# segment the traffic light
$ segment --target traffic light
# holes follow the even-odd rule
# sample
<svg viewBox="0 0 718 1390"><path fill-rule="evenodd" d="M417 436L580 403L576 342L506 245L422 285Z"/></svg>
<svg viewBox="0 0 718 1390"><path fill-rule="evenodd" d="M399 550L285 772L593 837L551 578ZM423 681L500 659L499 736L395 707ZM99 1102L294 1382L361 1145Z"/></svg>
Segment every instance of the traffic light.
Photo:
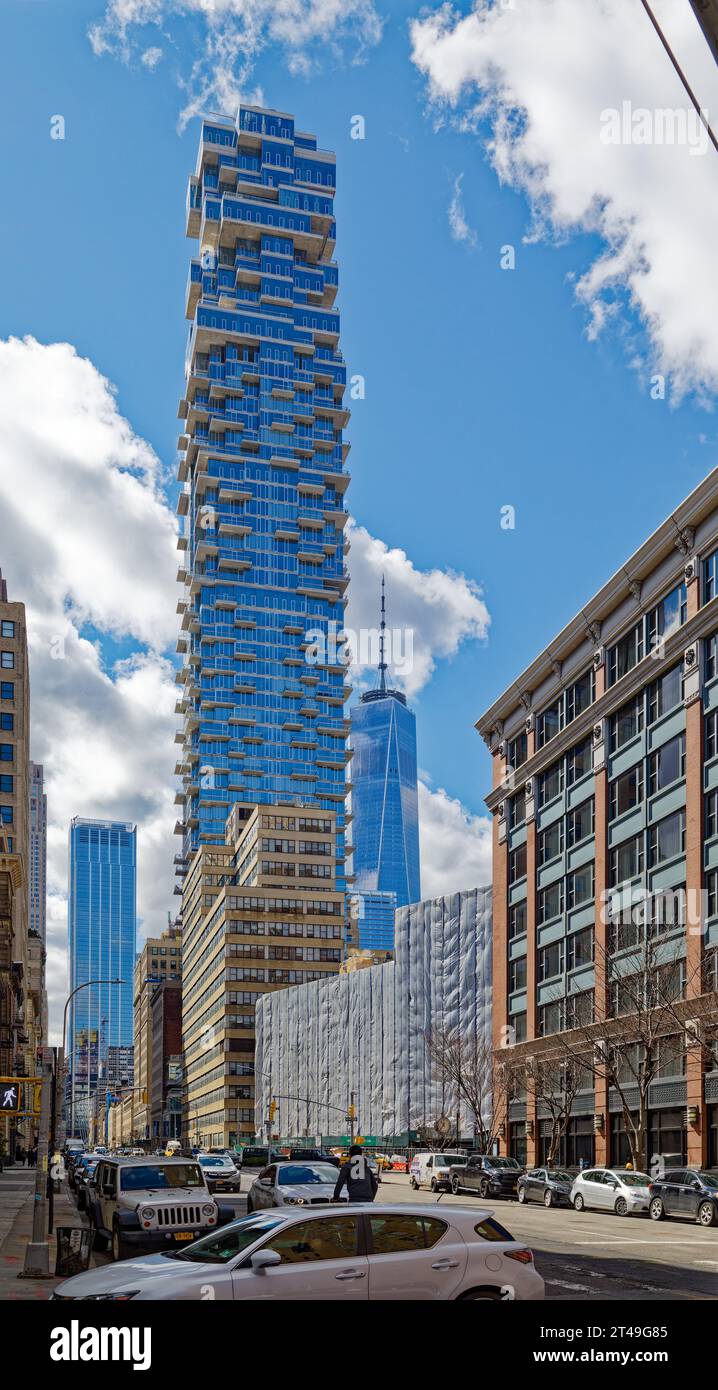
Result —
<svg viewBox="0 0 718 1390"><path fill-rule="evenodd" d="M276 1101L272 1099L269 1105L269 1118L270 1122L273 1122L275 1118L277 1108Z"/></svg>
<svg viewBox="0 0 718 1390"><path fill-rule="evenodd" d="M355 1120L356 1116L356 1109L353 1103L349 1107L347 1113L347 1118L351 1121Z"/></svg>
<svg viewBox="0 0 718 1390"><path fill-rule="evenodd" d="M148 1103L148 1091L145 1087L141 1093L142 1104L145 1105Z"/></svg>

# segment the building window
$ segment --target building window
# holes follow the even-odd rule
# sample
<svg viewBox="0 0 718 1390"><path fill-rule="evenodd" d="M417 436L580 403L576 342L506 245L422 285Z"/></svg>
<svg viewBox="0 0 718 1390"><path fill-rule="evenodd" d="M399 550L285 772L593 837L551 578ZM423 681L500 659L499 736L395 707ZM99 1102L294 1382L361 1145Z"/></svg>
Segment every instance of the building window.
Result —
<svg viewBox="0 0 718 1390"><path fill-rule="evenodd" d="M0 761L4 761L9 762L13 761L14 753L14 744L0 743Z"/></svg>
<svg viewBox="0 0 718 1390"><path fill-rule="evenodd" d="M14 621L8 620L2 620L0 624L0 637L11 639L15 637L15 625Z"/></svg>
<svg viewBox="0 0 718 1390"><path fill-rule="evenodd" d="M571 970L588 967L593 963L594 955L594 929L591 927L570 935L567 940L567 969Z"/></svg>
<svg viewBox="0 0 718 1390"><path fill-rule="evenodd" d="M559 696L550 706L538 715L536 724L537 732L537 747L540 749L561 731L563 724L563 696Z"/></svg>
<svg viewBox="0 0 718 1390"><path fill-rule="evenodd" d="M525 789L521 789L511 800L509 804L509 823L512 830L525 822L526 818L526 798Z"/></svg>
<svg viewBox="0 0 718 1390"><path fill-rule="evenodd" d="M685 734L680 734L650 755L649 763L649 795L653 795L685 776Z"/></svg>
<svg viewBox="0 0 718 1390"><path fill-rule="evenodd" d="M4 669L14 669L15 661L14 652L7 650L3 650L0 654L0 666Z"/></svg>
<svg viewBox="0 0 718 1390"><path fill-rule="evenodd" d="M611 851L610 860L610 886L615 886L643 872L644 860L643 834L639 834Z"/></svg>
<svg viewBox="0 0 718 1390"><path fill-rule="evenodd" d="M560 1000L540 1006L537 1011L538 1032L540 1036L549 1036L563 1030L564 1024L564 1001Z"/></svg>
<svg viewBox="0 0 718 1390"><path fill-rule="evenodd" d="M511 851L509 857L509 883L513 884L526 876L527 868L527 854L526 845L524 844Z"/></svg>
<svg viewBox="0 0 718 1390"><path fill-rule="evenodd" d="M14 715L11 713L0 713L0 729L5 731L12 732L14 729Z"/></svg>
<svg viewBox="0 0 718 1390"><path fill-rule="evenodd" d="M579 744L574 746L567 755L566 770L566 780L569 787L593 771L591 737L589 736Z"/></svg>
<svg viewBox="0 0 718 1390"><path fill-rule="evenodd" d="M563 847L563 820L558 820L541 832L538 837L538 865L542 866L562 853Z"/></svg>
<svg viewBox="0 0 718 1390"><path fill-rule="evenodd" d="M527 962L526 957L521 957L509 962L509 992L512 993L522 990L526 988L527 966Z"/></svg>
<svg viewBox="0 0 718 1390"><path fill-rule="evenodd" d="M648 615L648 625L649 647L654 650L659 644L661 640L668 637L681 626L685 623L687 616L687 598L685 582L681 583L668 593Z"/></svg>
<svg viewBox="0 0 718 1390"><path fill-rule="evenodd" d="M621 708L611 717L610 726L610 750L612 754L616 752L637 736L643 729L644 719L643 696L639 694Z"/></svg>
<svg viewBox="0 0 718 1390"><path fill-rule="evenodd" d="M539 806L543 807L558 796L563 791L563 763L560 761L555 763L538 777Z"/></svg>
<svg viewBox="0 0 718 1390"><path fill-rule="evenodd" d="M566 697L566 723L570 723L592 704L595 698L595 673L592 667L567 688Z"/></svg>
<svg viewBox="0 0 718 1390"><path fill-rule="evenodd" d="M563 973L563 942L559 941L539 950L537 958L537 974L538 982L542 983Z"/></svg>
<svg viewBox="0 0 718 1390"><path fill-rule="evenodd" d="M702 568L703 576L703 604L707 603L715 597L718 590L716 586L716 582L718 575L717 567L718 561L718 549L709 555L703 562Z"/></svg>
<svg viewBox="0 0 718 1390"><path fill-rule="evenodd" d="M651 868L665 861L676 857L685 852L685 811L681 810L665 818L649 828L649 864Z"/></svg>
<svg viewBox="0 0 718 1390"><path fill-rule="evenodd" d="M610 785L609 817L611 821L633 809L642 802L644 791L644 781L643 764L640 763L617 778Z"/></svg>
<svg viewBox="0 0 718 1390"><path fill-rule="evenodd" d="M717 658L718 656L718 633L714 633L704 640L703 648L704 656L704 677L706 682L712 681L718 672Z"/></svg>
<svg viewBox="0 0 718 1390"><path fill-rule="evenodd" d="M527 902L524 900L520 902L512 905L509 910L509 941L527 933Z"/></svg>
<svg viewBox="0 0 718 1390"><path fill-rule="evenodd" d="M510 1015L510 1025L513 1029L513 1033L514 1041L518 1043L525 1040L527 1035L527 1015L526 1011Z"/></svg>
<svg viewBox="0 0 718 1390"><path fill-rule="evenodd" d="M567 875L567 909L574 909L592 900L594 896L594 864L592 862Z"/></svg>
<svg viewBox="0 0 718 1390"><path fill-rule="evenodd" d="M6 774L0 774L0 792L5 793L12 794L14 787L14 779L12 775Z"/></svg>
<svg viewBox="0 0 718 1390"><path fill-rule="evenodd" d="M13 824L14 812L12 806L6 805L0 805L0 823L7 825Z"/></svg>
<svg viewBox="0 0 718 1390"><path fill-rule="evenodd" d="M594 798L591 797L580 805L569 812L567 816L567 847L573 847L594 833Z"/></svg>
<svg viewBox="0 0 718 1390"><path fill-rule="evenodd" d="M14 700L14 683L4 681L0 683L0 698L4 701L10 701Z"/></svg>
<svg viewBox="0 0 718 1390"><path fill-rule="evenodd" d="M713 790L706 796L705 807L705 839L713 838L718 832L718 790Z"/></svg>
<svg viewBox="0 0 718 1390"><path fill-rule="evenodd" d="M718 915L718 870L712 870L706 876L707 909L708 917L714 917Z"/></svg>
<svg viewBox="0 0 718 1390"><path fill-rule="evenodd" d="M706 761L713 759L718 752L718 711L714 710L707 714L705 718L705 755Z"/></svg>
<svg viewBox="0 0 718 1390"><path fill-rule="evenodd" d="M538 922L542 924L560 915L563 910L563 884L561 880L539 891L537 896Z"/></svg>
<svg viewBox="0 0 718 1390"><path fill-rule="evenodd" d="M683 668L681 662L664 675L655 681L649 686L648 697L648 718L650 724L679 705L683 698Z"/></svg>
<svg viewBox="0 0 718 1390"><path fill-rule="evenodd" d="M509 741L508 748L508 768L518 769L527 761L528 753L528 744L526 731L525 731Z"/></svg>
<svg viewBox="0 0 718 1390"><path fill-rule="evenodd" d="M642 660L644 652L643 645L643 624L639 623L610 649L608 661L608 685L613 685L631 670Z"/></svg>
<svg viewBox="0 0 718 1390"><path fill-rule="evenodd" d="M568 1029L588 1026L594 1022L594 994L593 989L569 996L566 1000L566 1025Z"/></svg>

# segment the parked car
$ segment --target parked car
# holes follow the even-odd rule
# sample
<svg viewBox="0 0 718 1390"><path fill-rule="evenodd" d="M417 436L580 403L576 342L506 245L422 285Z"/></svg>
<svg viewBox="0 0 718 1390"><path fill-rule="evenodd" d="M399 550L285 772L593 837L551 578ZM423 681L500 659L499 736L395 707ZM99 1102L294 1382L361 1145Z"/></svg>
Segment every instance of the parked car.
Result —
<svg viewBox="0 0 718 1390"><path fill-rule="evenodd" d="M211 1155L229 1158L237 1169L241 1169L241 1159L239 1154L236 1150L229 1148L212 1147L207 1151Z"/></svg>
<svg viewBox="0 0 718 1390"><path fill-rule="evenodd" d="M548 1208L555 1206L570 1206L573 1176L564 1170L551 1168L535 1168L521 1174L518 1180L517 1195L520 1203L535 1201L541 1202Z"/></svg>
<svg viewBox="0 0 718 1390"><path fill-rule="evenodd" d="M263 1146L246 1146L240 1152L241 1164L242 1168L262 1168L282 1157L277 1150Z"/></svg>
<svg viewBox="0 0 718 1390"><path fill-rule="evenodd" d="M94 1244L102 1250L110 1241L114 1260L128 1259L134 1250L151 1251L188 1243L216 1227L233 1219L236 1214L231 1206L221 1207L210 1195L203 1169L197 1161L151 1157L139 1158L103 1157L98 1164L87 1194L87 1211L95 1233Z"/></svg>
<svg viewBox="0 0 718 1390"><path fill-rule="evenodd" d="M409 1168L410 1186L415 1190L427 1185L433 1191L451 1189L451 1166L462 1167L467 1164L468 1154L459 1152L425 1152L414 1155Z"/></svg>
<svg viewBox="0 0 718 1390"><path fill-rule="evenodd" d="M453 1164L450 1170L450 1184L452 1193L456 1195L463 1190L476 1192L482 1199L495 1196L511 1196L516 1195L518 1180L522 1170L515 1158L471 1153L465 1163Z"/></svg>
<svg viewBox="0 0 718 1390"><path fill-rule="evenodd" d="M241 1191L241 1174L231 1158L225 1154L207 1154L201 1156L198 1161L204 1173L210 1193L221 1192L232 1192L237 1193Z"/></svg>
<svg viewBox="0 0 718 1390"><path fill-rule="evenodd" d="M252 1212L263 1208L301 1205L325 1205L332 1202L338 1174L335 1166L328 1163L310 1163L285 1161L273 1164L262 1170L252 1184L247 1199L247 1211ZM349 1200L345 1188L342 1193L342 1200Z"/></svg>
<svg viewBox="0 0 718 1390"><path fill-rule="evenodd" d="M714 1225L718 1220L718 1174L695 1169L678 1169L666 1171L662 1178L652 1180L649 1185L650 1194L649 1213L653 1220L661 1220L664 1216L689 1218L706 1227Z"/></svg>
<svg viewBox="0 0 718 1390"><path fill-rule="evenodd" d="M87 1211L87 1186L92 1182L97 1165L100 1161L100 1154L96 1154L75 1171L75 1199L79 1212Z"/></svg>
<svg viewBox="0 0 718 1390"><path fill-rule="evenodd" d="M309 1162L324 1162L332 1164L338 1169L341 1165L341 1160L332 1152L316 1148L309 1148L307 1149L290 1149L288 1155L288 1159L292 1161Z"/></svg>
<svg viewBox="0 0 718 1390"><path fill-rule="evenodd" d="M650 1177L644 1173L621 1169L596 1168L582 1172L574 1179L571 1191L571 1201L575 1211L580 1212L587 1208L613 1211L621 1217L648 1210L650 1197Z"/></svg>
<svg viewBox="0 0 718 1390"><path fill-rule="evenodd" d="M395 1153L390 1156L391 1169L394 1171L403 1172L407 1173L409 1166L409 1160L408 1155Z"/></svg>
<svg viewBox="0 0 718 1390"><path fill-rule="evenodd" d="M455 1206L450 1209L397 1204L369 1207L353 1204L330 1210L307 1207L259 1212L240 1219L182 1250L136 1258L126 1263L92 1269L60 1284L52 1295L53 1301L96 1300L196 1300L211 1297L216 1300L387 1301L470 1301L543 1300L544 1281L535 1269L531 1250L519 1243L485 1210Z"/></svg>
<svg viewBox="0 0 718 1390"><path fill-rule="evenodd" d="M72 1191L76 1191L76 1187L79 1174L92 1156L88 1151L81 1153L75 1153L69 1156L66 1167L68 1185Z"/></svg>

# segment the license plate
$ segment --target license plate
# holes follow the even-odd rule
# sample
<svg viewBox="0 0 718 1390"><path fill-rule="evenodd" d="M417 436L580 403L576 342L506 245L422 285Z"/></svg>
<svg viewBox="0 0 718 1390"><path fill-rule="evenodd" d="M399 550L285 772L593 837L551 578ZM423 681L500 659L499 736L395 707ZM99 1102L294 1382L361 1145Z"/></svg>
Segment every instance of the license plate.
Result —
<svg viewBox="0 0 718 1390"><path fill-rule="evenodd" d="M174 1235L174 1239L178 1241L190 1241L194 1239L194 1234L191 1232L176 1232Z"/></svg>

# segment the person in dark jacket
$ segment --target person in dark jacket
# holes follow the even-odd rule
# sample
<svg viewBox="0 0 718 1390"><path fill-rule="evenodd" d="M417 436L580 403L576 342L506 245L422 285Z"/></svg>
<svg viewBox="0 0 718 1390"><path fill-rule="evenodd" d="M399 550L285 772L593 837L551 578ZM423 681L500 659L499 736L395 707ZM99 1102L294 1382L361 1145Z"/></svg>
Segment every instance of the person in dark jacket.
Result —
<svg viewBox="0 0 718 1390"><path fill-rule="evenodd" d="M350 1146L348 1160L342 1166L339 1171L334 1191L334 1201L339 1201L343 1187L347 1187L349 1202L373 1202L378 1188L377 1179L368 1162L360 1145Z"/></svg>

